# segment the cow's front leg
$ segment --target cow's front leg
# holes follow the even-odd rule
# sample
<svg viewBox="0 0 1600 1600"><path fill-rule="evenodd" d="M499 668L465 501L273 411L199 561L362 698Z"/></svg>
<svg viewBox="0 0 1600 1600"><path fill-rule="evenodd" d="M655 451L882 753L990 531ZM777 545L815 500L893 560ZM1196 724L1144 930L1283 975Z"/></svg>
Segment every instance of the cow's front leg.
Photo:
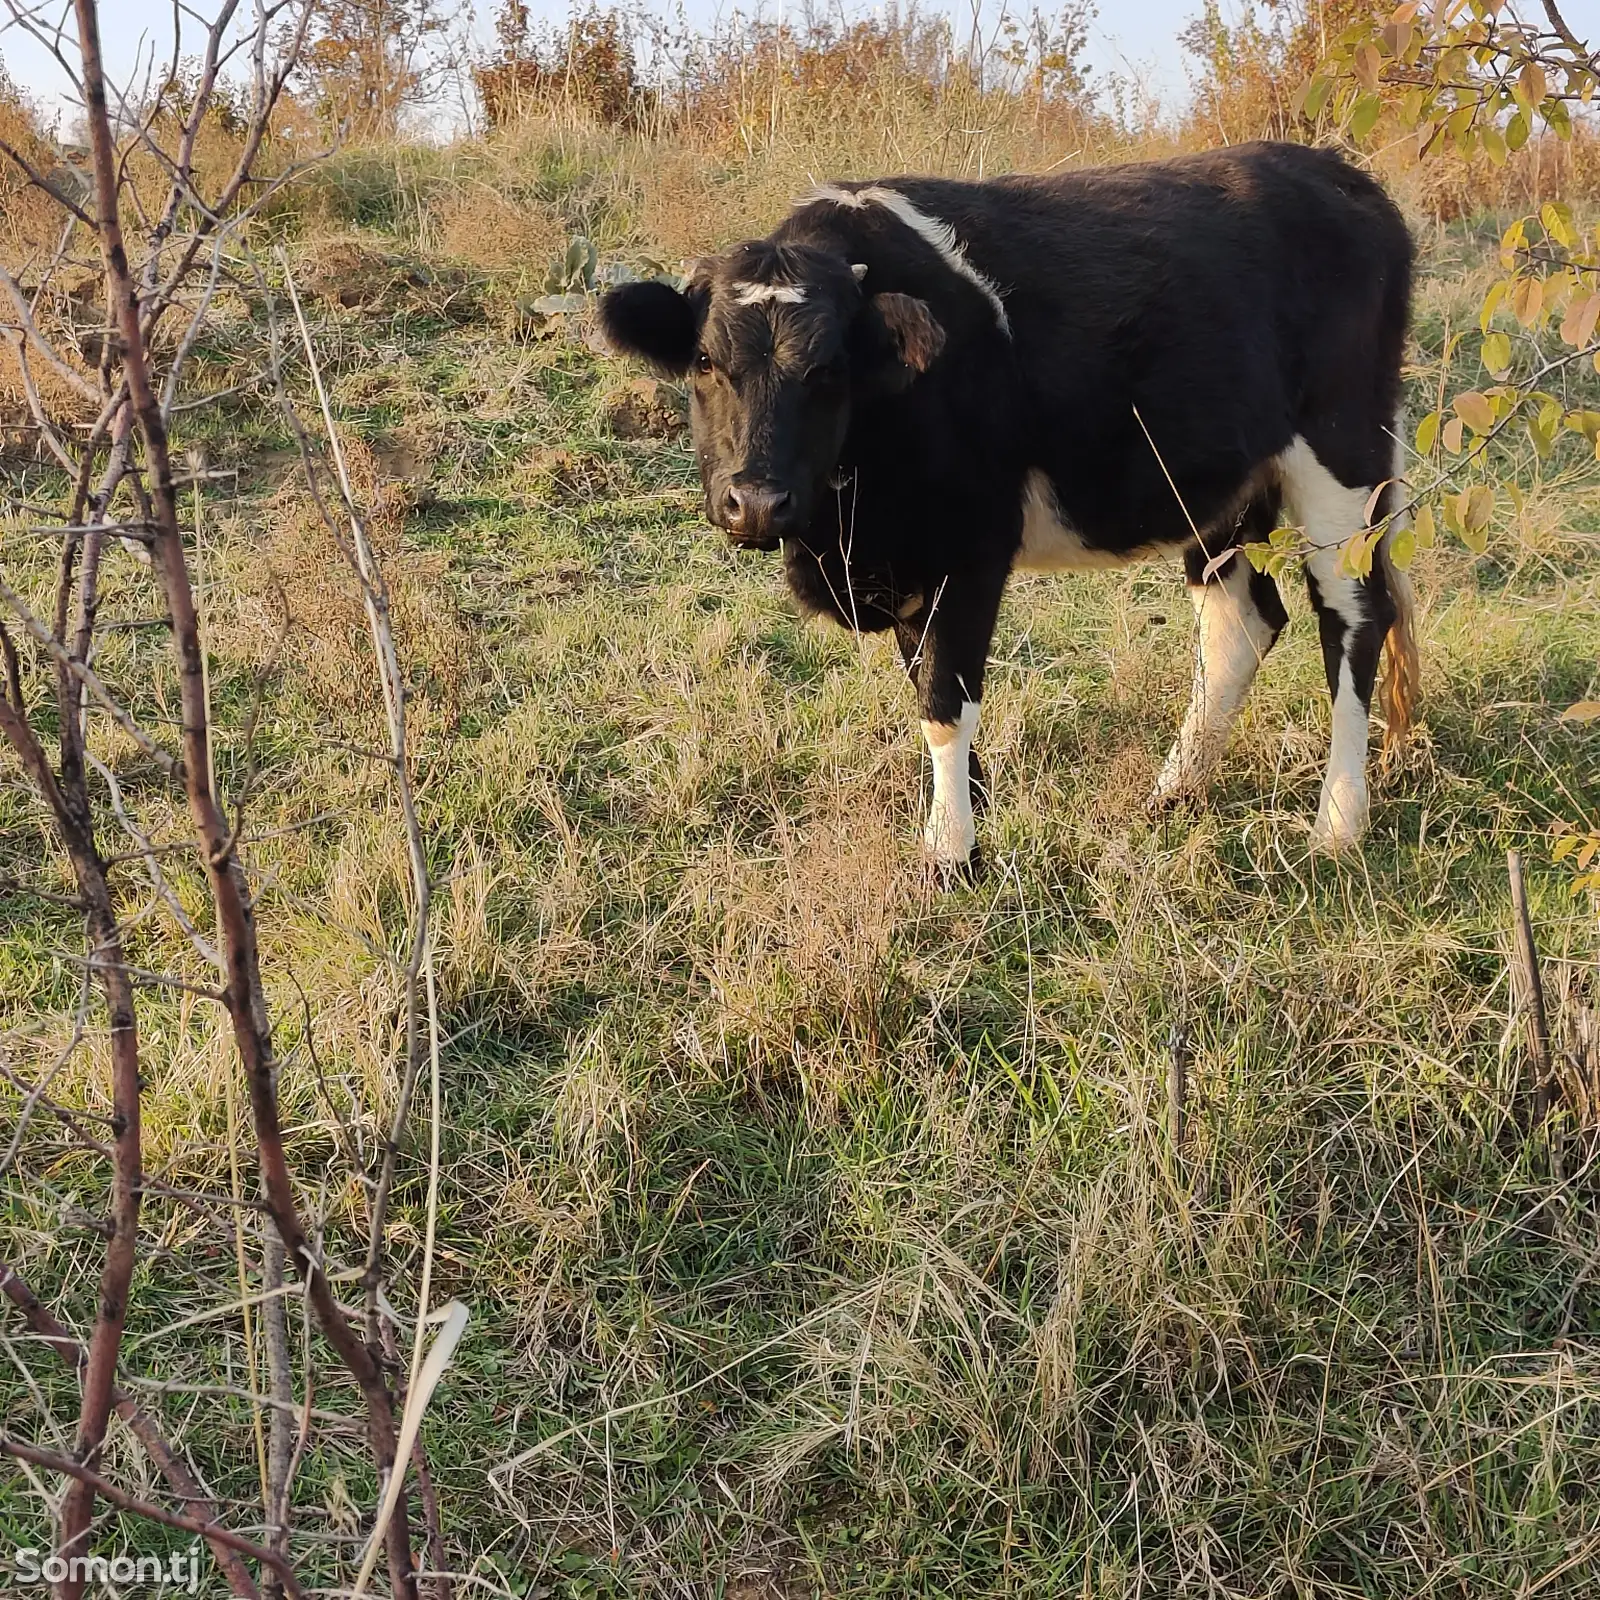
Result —
<svg viewBox="0 0 1600 1600"><path fill-rule="evenodd" d="M916 689L922 730L933 765L933 791L924 830L924 843L929 860L947 883L960 878L974 879L982 872L974 819L974 792L983 780L973 747L979 716L985 667L1006 574L1001 570L954 574L934 586L914 612L897 622L897 639Z"/></svg>

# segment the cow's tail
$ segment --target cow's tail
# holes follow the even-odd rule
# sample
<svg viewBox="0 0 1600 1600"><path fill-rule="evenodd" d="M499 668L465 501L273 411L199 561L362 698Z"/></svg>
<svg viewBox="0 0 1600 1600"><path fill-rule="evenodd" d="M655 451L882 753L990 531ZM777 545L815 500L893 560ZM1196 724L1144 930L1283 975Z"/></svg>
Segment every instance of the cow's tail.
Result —
<svg viewBox="0 0 1600 1600"><path fill-rule="evenodd" d="M1395 613L1386 638L1385 657L1379 687L1380 706L1386 723L1381 756L1388 761L1404 747L1412 723L1420 691L1421 663L1416 634L1416 596L1408 574L1394 563L1390 547L1394 524L1379 539L1377 555Z"/></svg>

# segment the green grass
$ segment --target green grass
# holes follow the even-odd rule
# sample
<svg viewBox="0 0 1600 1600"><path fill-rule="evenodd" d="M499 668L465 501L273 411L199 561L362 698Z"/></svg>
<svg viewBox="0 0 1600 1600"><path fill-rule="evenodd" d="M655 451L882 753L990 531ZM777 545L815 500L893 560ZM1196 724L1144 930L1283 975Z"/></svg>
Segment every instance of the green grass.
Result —
<svg viewBox="0 0 1600 1600"><path fill-rule="evenodd" d="M517 1596L1576 1596L1600 1580L1600 1341L1592 1128L1563 1124L1559 1156L1522 1130L1529 1069L1508 986L1505 848L1524 850L1553 1008L1567 1030L1595 1000L1596 919L1548 860L1548 825L1600 810L1593 736L1558 719L1596 684L1597 493L1573 453L1552 459L1520 519L1505 508L1488 561L1442 550L1423 558L1426 725L1410 758L1380 781L1366 851L1338 865L1306 857L1329 713L1314 629L1300 590L1205 809L1152 827L1138 807L1183 708L1189 613L1173 569L1017 583L1003 614L980 738L995 798L979 827L993 871L978 889L934 895L918 862L921 762L910 697L886 645L798 623L773 564L729 551L699 523L685 441L611 437L606 397L629 376L563 341L523 342L410 305L315 315L343 423L419 480L394 503L389 564L414 683L417 769L435 873L447 1050L438 1293L467 1300L474 1323L427 1422L454 1564ZM269 410L241 404L204 441L245 487L208 522L219 774L231 792L255 763L251 857L297 1170L339 1261L356 1260L361 1202L341 1141L363 1142L394 1095L392 967L403 929L404 851L383 778L347 748L377 742L371 678L332 546L309 533ZM236 1316L169 1332L173 1320L224 1303L232 1262L180 1208L152 1198L126 1370L195 1384L244 1382ZM181 1187L226 1191L225 1049L206 1008L152 992L143 1009L152 1167ZM53 1304L87 1327L103 1173L39 1120L5 1189L8 1244ZM0 992L20 1068L46 1062L76 997L71 916L17 895L1 901ZM309 1581L348 1582L370 1482L357 1447L320 1434L299 1478L296 1547ZM223 1495L253 1494L254 1450L242 1404L165 1396L162 1411ZM69 1382L5 1323L4 1424L32 1438L75 1411ZM1442 241L1419 310L1418 384L1429 386L1445 319L1471 315L1472 245ZM148 629L115 636L102 667L157 712L172 678ZM38 871L37 816L0 766L0 871ZM396 1276L413 1292L425 1170L408 1158L396 1212ZM277 583L293 616L249 756L242 733L278 624ZM1173 1149L1165 1108L1174 1039L1190 1057L1187 1143ZM19 1476L0 1477L0 1522L45 1544L37 1503ZM196 970L157 918L134 936L142 964ZM147 771L109 740L130 788L182 828ZM141 574L114 556L117 606L149 605ZM356 1398L320 1360L317 1405L354 1412ZM101 1103L90 1061L62 1078L63 1094ZM138 1449L117 1434L110 1470L140 1482ZM545 1440L545 1453L490 1486L485 1470Z"/></svg>

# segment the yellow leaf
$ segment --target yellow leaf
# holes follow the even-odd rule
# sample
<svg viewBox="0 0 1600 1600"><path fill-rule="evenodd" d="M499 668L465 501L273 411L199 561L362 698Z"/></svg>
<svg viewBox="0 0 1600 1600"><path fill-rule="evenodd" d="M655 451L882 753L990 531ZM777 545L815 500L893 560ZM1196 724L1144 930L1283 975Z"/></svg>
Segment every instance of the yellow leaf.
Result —
<svg viewBox="0 0 1600 1600"><path fill-rule="evenodd" d="M1494 315L1509 287L1509 280L1499 279L1494 282L1486 294L1479 315L1480 327L1483 332L1487 333Z"/></svg>
<svg viewBox="0 0 1600 1600"><path fill-rule="evenodd" d="M1518 97L1528 109L1536 109L1544 99L1547 91L1546 77L1542 68L1537 62L1530 61L1525 64L1519 78L1517 87Z"/></svg>
<svg viewBox="0 0 1600 1600"><path fill-rule="evenodd" d="M1493 375L1497 377L1501 376L1509 369L1511 362L1511 347L1508 335L1499 331L1488 334L1482 341L1480 353L1484 367Z"/></svg>
<svg viewBox="0 0 1600 1600"><path fill-rule="evenodd" d="M1353 535L1340 548L1339 568L1348 576L1359 579L1368 578L1372 569L1376 545L1379 534L1379 530L1364 530Z"/></svg>
<svg viewBox="0 0 1600 1600"><path fill-rule="evenodd" d="M1439 434L1441 415L1438 411L1432 411L1422 418L1418 425L1415 436L1415 448L1418 455L1425 457L1431 455Z"/></svg>
<svg viewBox="0 0 1600 1600"><path fill-rule="evenodd" d="M1352 70L1359 82L1369 91L1376 90L1381 69L1381 56L1377 47L1370 43L1362 46L1356 51L1352 63Z"/></svg>
<svg viewBox="0 0 1600 1600"><path fill-rule="evenodd" d="M1497 127L1492 124L1487 124L1481 129L1480 137L1483 150L1495 167L1504 167L1509 157L1506 140Z"/></svg>
<svg viewBox="0 0 1600 1600"><path fill-rule="evenodd" d="M1544 287L1542 280L1534 277L1527 277L1519 279L1512 295L1512 310L1524 328L1532 326L1538 319L1543 305Z"/></svg>
<svg viewBox="0 0 1600 1600"><path fill-rule="evenodd" d="M1435 541L1435 522L1433 510L1430 505L1424 504L1417 509L1414 519L1413 528L1417 550L1431 549Z"/></svg>
<svg viewBox="0 0 1600 1600"><path fill-rule="evenodd" d="M1571 209L1559 202L1547 201L1541 206L1540 219L1547 233L1567 249L1576 248L1577 238L1573 225Z"/></svg>
<svg viewBox="0 0 1600 1600"><path fill-rule="evenodd" d="M1561 338L1565 343L1580 348L1588 345L1593 338L1597 324L1600 320L1600 292L1592 292L1585 295L1574 295L1560 329Z"/></svg>
<svg viewBox="0 0 1600 1600"><path fill-rule="evenodd" d="M1461 419L1478 434L1488 433L1493 426L1495 414L1493 403L1483 394L1477 391L1466 391L1454 398L1453 407Z"/></svg>
<svg viewBox="0 0 1600 1600"><path fill-rule="evenodd" d="M1459 454L1462 448L1464 423L1460 417L1456 415L1445 422L1441 431L1441 439L1446 449L1452 454ZM1599 355L1596 362L1600 362Z"/></svg>
<svg viewBox="0 0 1600 1600"><path fill-rule="evenodd" d="M1492 517L1495 501L1495 491L1491 484L1479 483L1473 485L1466 493L1462 514L1463 528L1470 533L1486 529Z"/></svg>
<svg viewBox="0 0 1600 1600"><path fill-rule="evenodd" d="M1561 718L1563 722L1585 723L1600 720L1600 701L1592 700L1584 700L1575 703L1564 711Z"/></svg>

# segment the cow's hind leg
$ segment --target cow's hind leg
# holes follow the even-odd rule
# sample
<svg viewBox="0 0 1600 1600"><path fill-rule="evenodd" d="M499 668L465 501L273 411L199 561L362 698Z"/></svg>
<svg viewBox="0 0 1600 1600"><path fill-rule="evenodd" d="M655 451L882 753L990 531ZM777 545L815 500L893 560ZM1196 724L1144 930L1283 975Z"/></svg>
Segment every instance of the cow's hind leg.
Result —
<svg viewBox="0 0 1600 1600"><path fill-rule="evenodd" d="M974 793L983 778L973 749L988 653L1006 577L1003 567L973 573L951 574L916 612L896 622L896 636L917 692L921 726L933 767L933 791L924 831L924 845L930 861L946 879L977 876L981 869L974 818Z"/></svg>
<svg viewBox="0 0 1600 1600"><path fill-rule="evenodd" d="M1311 841L1313 848L1334 853L1358 842L1366 831L1369 809L1366 773L1369 736L1369 712L1383 644L1396 613L1380 561L1375 561L1370 576L1358 580L1342 570L1339 548L1366 525L1365 507L1377 485L1389 475L1388 439L1375 440L1370 460L1344 470L1360 482L1346 483L1328 469L1305 439L1297 437L1281 461L1283 490L1294 518L1304 527L1309 549L1305 562L1309 592L1318 617L1326 674L1334 705L1329 757Z"/></svg>
<svg viewBox="0 0 1600 1600"><path fill-rule="evenodd" d="M1256 570L1242 554L1234 553L1208 573L1212 557L1200 543L1187 547L1184 557L1187 584L1198 622L1193 687L1186 717L1158 777L1150 803L1157 809L1201 792L1221 754L1259 666L1286 623L1287 615L1274 578ZM1269 491L1252 500L1239 520L1233 543L1265 540L1276 524L1279 500ZM1214 551L1228 537L1220 534L1208 541Z"/></svg>

